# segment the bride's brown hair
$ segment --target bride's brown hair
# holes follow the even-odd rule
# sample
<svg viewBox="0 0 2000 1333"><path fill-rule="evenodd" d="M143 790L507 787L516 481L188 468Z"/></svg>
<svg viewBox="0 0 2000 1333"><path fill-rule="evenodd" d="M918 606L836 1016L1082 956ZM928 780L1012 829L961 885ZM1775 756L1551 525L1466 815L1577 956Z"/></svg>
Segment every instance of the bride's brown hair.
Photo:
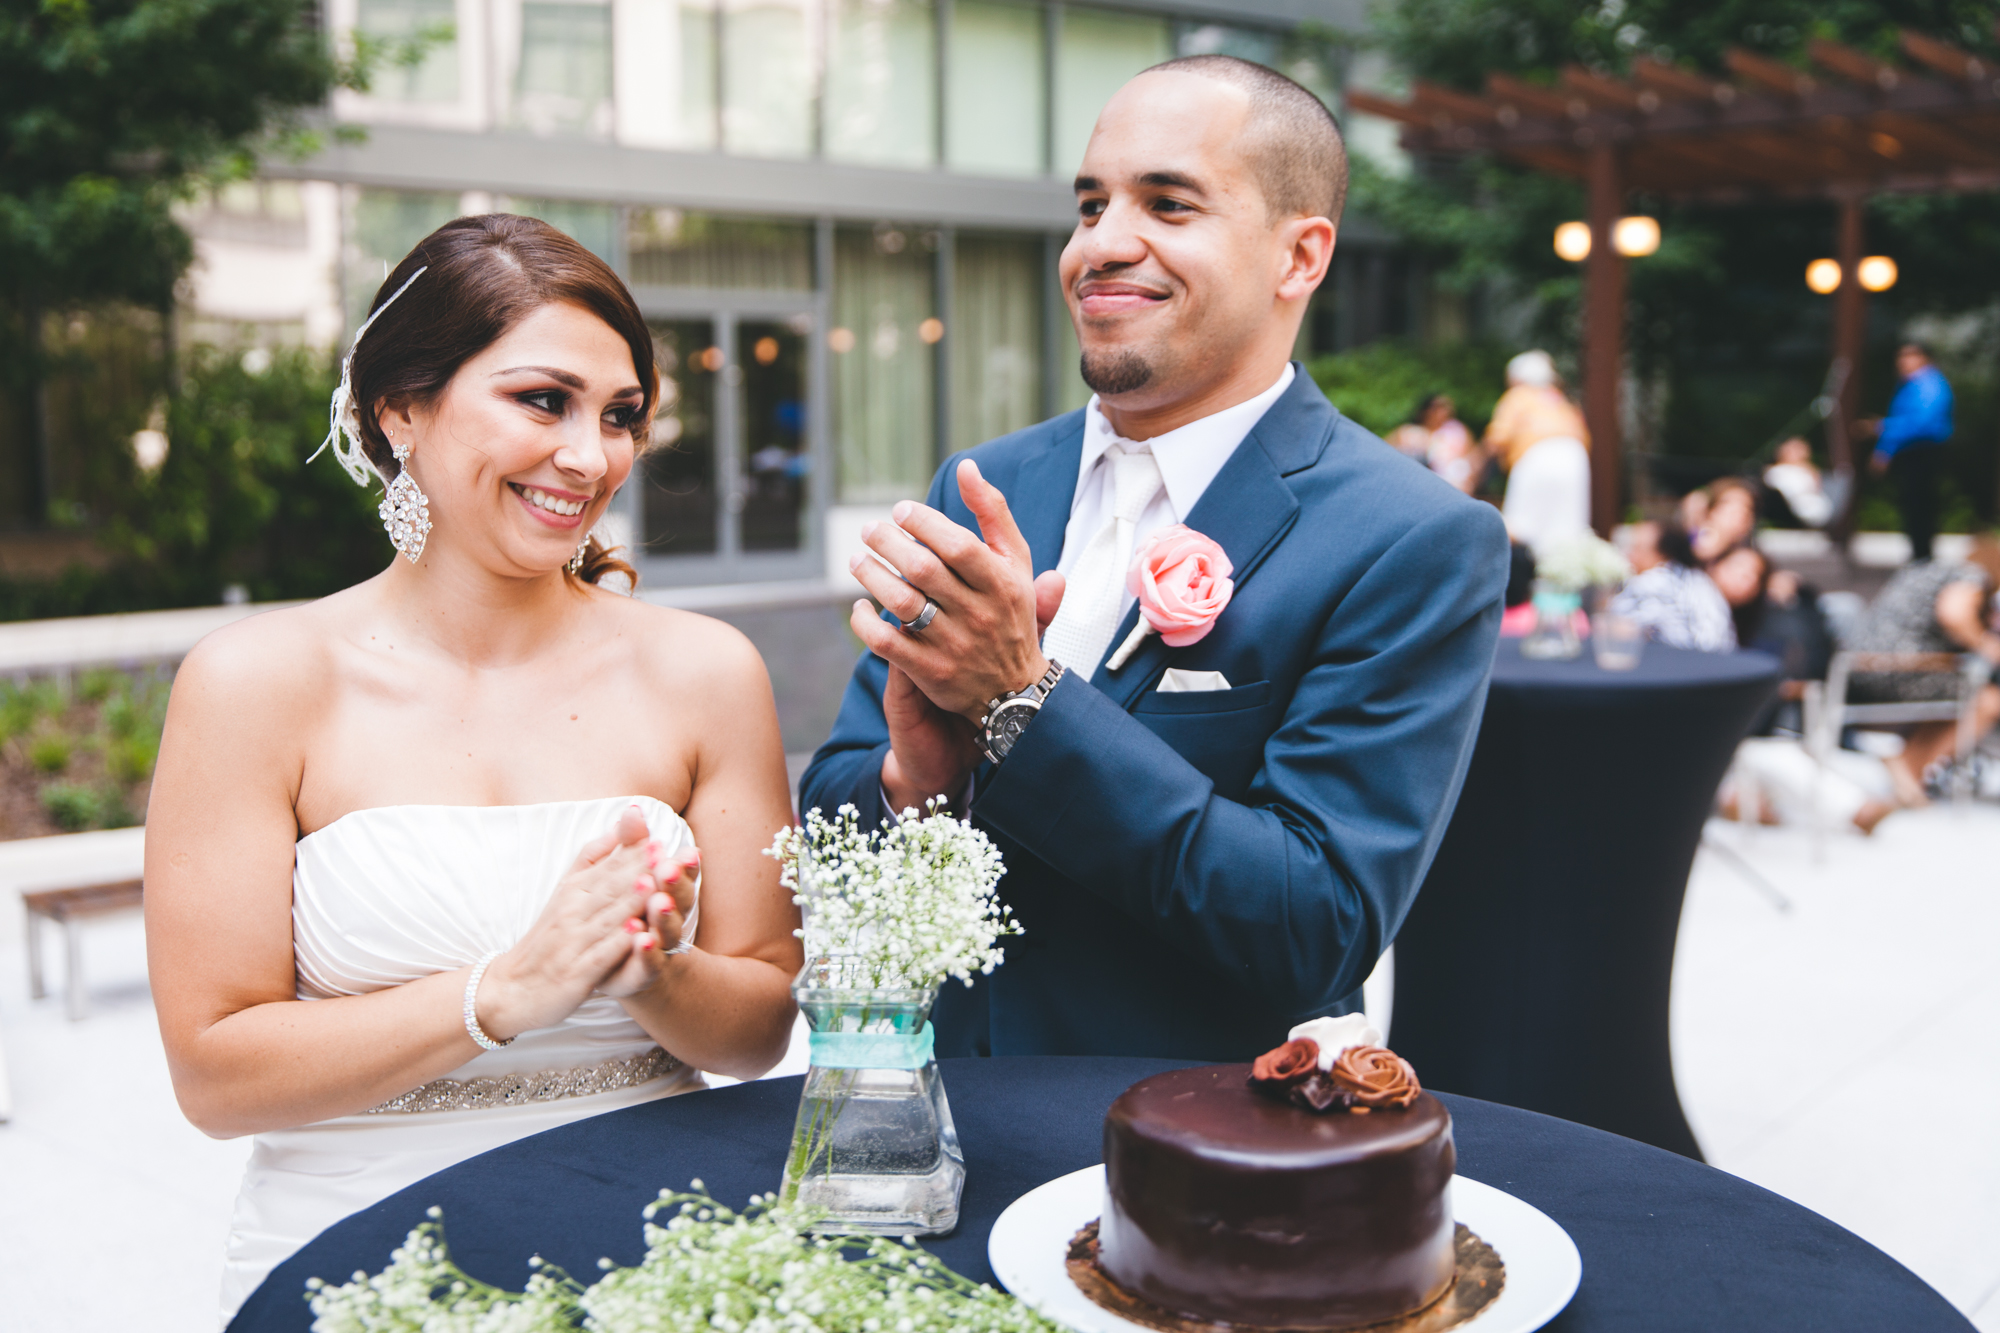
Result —
<svg viewBox="0 0 2000 1333"><path fill-rule="evenodd" d="M380 285L370 309L378 310L421 269L428 270L370 326L352 352L351 382L366 455L386 480L400 471L376 415L382 406L433 405L463 363L499 339L524 317L546 304L571 303L593 312L628 343L644 397L631 428L636 452L643 452L660 389L651 333L626 286L608 265L563 232L536 219L504 213L461 217L445 224L417 245ZM592 584L615 572L636 583L635 569L592 536L577 578Z"/></svg>

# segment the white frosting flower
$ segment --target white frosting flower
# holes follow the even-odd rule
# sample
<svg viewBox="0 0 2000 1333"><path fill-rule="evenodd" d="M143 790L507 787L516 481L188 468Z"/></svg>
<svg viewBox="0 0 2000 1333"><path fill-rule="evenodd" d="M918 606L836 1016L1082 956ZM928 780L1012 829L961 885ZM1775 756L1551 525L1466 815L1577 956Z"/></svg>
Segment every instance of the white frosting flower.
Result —
<svg viewBox="0 0 2000 1333"><path fill-rule="evenodd" d="M1318 1047L1317 1067L1323 1071L1329 1071L1342 1051L1355 1046L1380 1046L1382 1033L1371 1024L1363 1012L1337 1017L1320 1017L1293 1027L1288 1034L1288 1040L1309 1039Z"/></svg>

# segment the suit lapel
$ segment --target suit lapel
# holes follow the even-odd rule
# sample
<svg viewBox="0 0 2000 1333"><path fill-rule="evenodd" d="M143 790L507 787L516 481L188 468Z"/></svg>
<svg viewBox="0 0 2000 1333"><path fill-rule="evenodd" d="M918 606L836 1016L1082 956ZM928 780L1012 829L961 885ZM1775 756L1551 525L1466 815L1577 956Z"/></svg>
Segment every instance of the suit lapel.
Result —
<svg viewBox="0 0 2000 1333"><path fill-rule="evenodd" d="M1300 505L1258 436L1266 423L1260 422L1212 481L1187 518L1187 526L1217 541L1231 561L1234 581L1238 590L1254 573L1296 519ZM1128 711L1163 674L1175 651L1156 635L1148 635L1139 649L1117 672L1109 672L1101 663L1091 683ZM1136 602L1125 618L1106 653L1107 662L1140 620ZM1276 404L1266 418L1278 413Z"/></svg>

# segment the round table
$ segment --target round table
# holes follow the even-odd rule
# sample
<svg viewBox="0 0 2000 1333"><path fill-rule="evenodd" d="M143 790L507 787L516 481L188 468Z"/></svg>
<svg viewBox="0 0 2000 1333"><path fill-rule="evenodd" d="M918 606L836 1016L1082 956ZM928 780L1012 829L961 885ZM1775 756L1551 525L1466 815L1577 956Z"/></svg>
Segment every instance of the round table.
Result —
<svg viewBox="0 0 2000 1333"><path fill-rule="evenodd" d="M1878 1250L1824 1218L1735 1177L1642 1144L1525 1111L1446 1095L1455 1120L1460 1173L1508 1191L1545 1211L1568 1231L1582 1253L1583 1277L1577 1296L1551 1329L1639 1331L1813 1329L1821 1333L1968 1331L1972 1326L1919 1278ZM682 1188L698 1176L717 1199L732 1206L778 1185L802 1083L793 1077L683 1095L575 1122L463 1162L331 1227L271 1275L230 1325L232 1333L309 1329L303 1282L312 1275L342 1281L358 1269L376 1273L430 1205L440 1206L451 1252L474 1277L517 1290L526 1283L528 1257L537 1253L588 1283L601 1255L629 1265L643 1257L640 1211L663 1187ZM951 1268L991 1282L985 1247L992 1223L1012 1200L1048 1180L1100 1162L1101 1122L1111 1101L1135 1080L1185 1062L1127 1058L1040 1057L948 1060L940 1063L968 1166L960 1223L953 1236L926 1242Z"/></svg>
<svg viewBox="0 0 2000 1333"><path fill-rule="evenodd" d="M1428 1083L1604 1129L1700 1159L1677 1098L1668 1043L1668 1005L1674 948L1685 886L1716 789L1749 725L1777 686L1778 663L1760 653L1706 654L1648 645L1637 670L1604 672L1589 657L1555 663L1525 659L1512 639L1501 643L1476 748L1456 811L1416 902L1396 938L1391 1042Z"/></svg>

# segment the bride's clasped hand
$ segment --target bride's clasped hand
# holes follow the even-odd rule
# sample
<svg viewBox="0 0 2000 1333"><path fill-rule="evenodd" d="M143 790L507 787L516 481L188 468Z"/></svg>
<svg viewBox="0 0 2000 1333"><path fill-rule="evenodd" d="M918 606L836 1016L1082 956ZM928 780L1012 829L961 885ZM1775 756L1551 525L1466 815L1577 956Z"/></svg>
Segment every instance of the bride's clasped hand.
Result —
<svg viewBox="0 0 2000 1333"><path fill-rule="evenodd" d="M689 942L683 941L696 902L699 856L694 849L671 853L651 835L638 806L632 805L620 817L616 830L584 847L526 936L489 965L476 996L476 1016L482 1030L495 1041L510 1041L521 1032L558 1025L594 994L619 999L640 995L663 981Z"/></svg>

